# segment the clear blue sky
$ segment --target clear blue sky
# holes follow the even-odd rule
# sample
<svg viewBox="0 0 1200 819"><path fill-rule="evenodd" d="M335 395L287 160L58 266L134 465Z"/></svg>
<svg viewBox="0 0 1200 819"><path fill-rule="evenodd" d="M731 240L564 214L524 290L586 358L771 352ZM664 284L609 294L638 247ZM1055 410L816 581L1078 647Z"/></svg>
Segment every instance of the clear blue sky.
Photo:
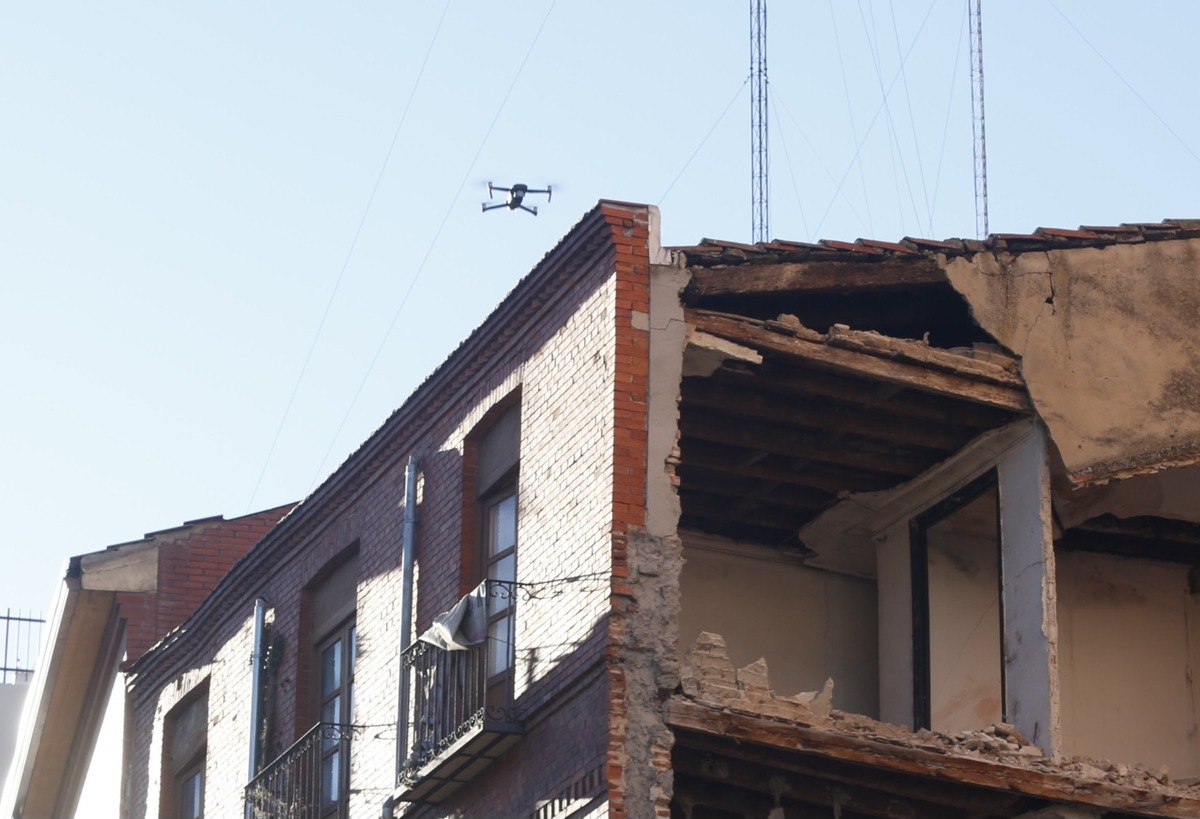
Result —
<svg viewBox="0 0 1200 819"><path fill-rule="evenodd" d="M391 2L263 4L212 2L7 3L0 12L0 452L4 558L0 608L46 610L64 559L201 516L239 514L301 498L359 445L598 198L659 204L666 244L690 244L707 237L749 241L749 31L747 2ZM966 0L773 1L769 10L772 236L789 239L975 235ZM1195 44L1200 3L1178 0L1135 4L1090 0L984 0L991 229L995 232L1200 215L1200 97ZM486 180L557 185L541 216L479 212Z"/></svg>

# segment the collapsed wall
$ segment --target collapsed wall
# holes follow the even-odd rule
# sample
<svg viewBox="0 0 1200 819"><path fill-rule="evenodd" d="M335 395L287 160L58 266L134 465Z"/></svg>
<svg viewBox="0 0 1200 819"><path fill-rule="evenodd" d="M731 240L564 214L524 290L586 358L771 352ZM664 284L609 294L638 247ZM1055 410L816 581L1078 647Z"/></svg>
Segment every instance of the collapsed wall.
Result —
<svg viewBox="0 0 1200 819"><path fill-rule="evenodd" d="M1200 313L1200 238L1169 241L1115 243L1108 246L984 253L955 257L944 264L951 285L967 299L977 323L1022 359L1022 373L1036 409L1047 426L1073 482L1088 483L1200 462L1200 365L1197 317Z"/></svg>

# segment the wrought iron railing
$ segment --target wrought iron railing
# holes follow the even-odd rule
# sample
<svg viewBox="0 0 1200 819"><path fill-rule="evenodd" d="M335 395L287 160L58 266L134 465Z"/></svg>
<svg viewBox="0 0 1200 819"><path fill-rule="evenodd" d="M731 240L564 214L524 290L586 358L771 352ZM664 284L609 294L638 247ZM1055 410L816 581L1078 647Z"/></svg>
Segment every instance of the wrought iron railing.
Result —
<svg viewBox="0 0 1200 819"><path fill-rule="evenodd" d="M349 775L350 741L357 729L353 726L319 722L288 749L261 771L245 788L248 819L346 819Z"/></svg>
<svg viewBox="0 0 1200 819"><path fill-rule="evenodd" d="M461 650L446 650L428 642L416 641L403 652L404 685L411 704L406 710L402 724L402 746L408 753L400 767L399 778L401 783L411 784L425 765L443 755L462 737L490 723L514 723L513 672L515 661L514 638L517 583L487 579L475 592L486 602L486 636L480 643Z"/></svg>

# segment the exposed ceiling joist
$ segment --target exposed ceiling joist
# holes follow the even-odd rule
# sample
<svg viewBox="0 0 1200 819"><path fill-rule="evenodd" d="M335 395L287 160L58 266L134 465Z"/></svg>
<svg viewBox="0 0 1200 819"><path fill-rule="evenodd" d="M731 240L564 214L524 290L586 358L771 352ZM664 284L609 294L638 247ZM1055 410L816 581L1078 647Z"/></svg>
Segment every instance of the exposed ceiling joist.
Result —
<svg viewBox="0 0 1200 819"><path fill-rule="evenodd" d="M684 295L693 297L767 294L774 295L844 293L865 289L877 291L927 285L944 285L947 281L945 272L931 257L916 256L912 258L889 259L867 262L846 262L818 261L799 263L759 264L712 268L692 267L693 278Z"/></svg>
<svg viewBox="0 0 1200 819"><path fill-rule="evenodd" d="M847 337L835 340L809 330L775 322L766 322L707 311L686 310L687 322L703 331L772 354L788 358L819 369L880 380L920 391L949 396L970 402L1016 412L1026 412L1030 406L1020 377L992 364L926 347L920 343L877 336L881 346L873 348Z"/></svg>

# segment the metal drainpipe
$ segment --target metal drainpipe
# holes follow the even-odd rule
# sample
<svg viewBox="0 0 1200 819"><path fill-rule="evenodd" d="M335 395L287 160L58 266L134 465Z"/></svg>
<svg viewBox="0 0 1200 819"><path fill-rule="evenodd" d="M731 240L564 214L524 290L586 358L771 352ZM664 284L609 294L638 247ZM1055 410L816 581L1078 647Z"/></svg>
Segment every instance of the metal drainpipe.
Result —
<svg viewBox="0 0 1200 819"><path fill-rule="evenodd" d="M405 493L403 527L401 596L400 615L400 634L399 703L397 720L398 738L396 761L396 770L398 776L407 736L407 721L409 694L409 680L403 664L403 652L409 647L412 638L411 631L413 591L413 575L417 505L418 460L415 455L410 455L405 471Z"/></svg>
<svg viewBox="0 0 1200 819"><path fill-rule="evenodd" d="M252 659L252 688L250 722L250 733L247 783L251 782L258 773L259 761L259 750L258 741L261 677L264 651L263 645L265 626L265 614L268 603L264 597L258 597L255 602ZM246 799L245 810L247 819L251 816L251 801Z"/></svg>

